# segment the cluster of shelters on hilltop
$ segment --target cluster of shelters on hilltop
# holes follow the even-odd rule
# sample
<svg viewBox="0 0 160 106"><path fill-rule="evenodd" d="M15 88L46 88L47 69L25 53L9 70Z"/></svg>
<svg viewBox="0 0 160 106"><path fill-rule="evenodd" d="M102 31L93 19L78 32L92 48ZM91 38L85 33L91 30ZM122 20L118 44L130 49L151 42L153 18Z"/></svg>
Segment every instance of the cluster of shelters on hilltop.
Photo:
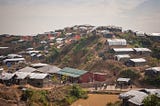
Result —
<svg viewBox="0 0 160 106"><path fill-rule="evenodd" d="M59 49L68 44L70 44L76 42L82 38L88 36L89 34L93 34L95 35L100 34L104 34L112 36L113 35L112 32L122 32L122 28L121 27L111 26L100 26L84 25L77 25L70 27L65 27L64 29L54 30L56 31L44 32L46 33L40 35L43 35L48 36L48 39L42 41L46 43L46 44L49 43L49 45L53 45L57 48Z"/></svg>
<svg viewBox="0 0 160 106"><path fill-rule="evenodd" d="M119 98L123 100L122 106L143 106L143 101L146 97L150 95L154 95L158 97L159 99L160 97L160 89L143 89L139 90L131 90L127 92L123 93L122 92L119 96Z"/></svg>
<svg viewBox="0 0 160 106"><path fill-rule="evenodd" d="M54 31L46 32L43 34L40 35L44 36L42 35L47 36L48 36L48 38L42 41L41 40L41 45L42 43L44 44L48 44L50 46L54 45L57 49L61 49L64 46L68 44L74 43L75 42L79 40L81 39L79 38L85 37L87 34L94 26L90 25L77 25L70 27L66 27L63 29L59 29Z"/></svg>
<svg viewBox="0 0 160 106"><path fill-rule="evenodd" d="M139 37L147 37L153 40L154 41L158 41L159 43L160 39L160 33L151 33L147 34L143 32L136 32L136 36Z"/></svg>
<svg viewBox="0 0 160 106"><path fill-rule="evenodd" d="M6 72L2 70L1 69L0 82L7 85L11 85L15 84L20 85L24 85L29 84L36 87L46 87L51 85L55 83L59 84L66 83L86 83L96 81L101 81L101 82L106 80L106 76L104 74L96 73L92 73L88 71L82 70L66 67L62 69L55 66L42 63L34 63L36 64L31 64L31 65L24 68L18 70L12 73Z"/></svg>

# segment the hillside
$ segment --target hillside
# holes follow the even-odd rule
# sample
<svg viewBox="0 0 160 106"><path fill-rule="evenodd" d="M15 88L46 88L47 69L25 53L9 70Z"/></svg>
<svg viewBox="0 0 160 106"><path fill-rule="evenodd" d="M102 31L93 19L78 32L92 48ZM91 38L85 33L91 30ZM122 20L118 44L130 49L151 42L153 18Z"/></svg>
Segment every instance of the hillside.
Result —
<svg viewBox="0 0 160 106"><path fill-rule="evenodd" d="M54 65L60 68L69 67L88 71L92 73L97 73L104 76L105 80L97 82L87 83L88 90L90 86L95 87L97 83L99 87L102 84L115 85L117 78L123 77L131 79L131 84L136 88L160 88L159 76L149 79L145 74L145 69L152 67L156 67L160 66L160 44L159 39L147 35L141 36L137 36L136 32L130 30L122 32L122 30L117 27L103 26L99 27L87 26L85 30L81 25L69 28L65 28L61 30L57 30L48 34L39 34L36 36L24 36L24 37L9 35L4 35L0 36L0 42L2 49L0 52L0 56L5 58L6 58L8 54L13 54L13 53L22 55L26 60L24 63L12 64L11 67L3 63L3 58L1 60L1 66L5 70L12 73L20 69L33 63L47 63L51 65ZM47 89L31 87L27 88L24 85L22 90L20 85L13 85L9 87L4 85L0 85L0 105L14 106L18 104L18 105L23 106L27 105L28 106L32 105L37 106L53 106L67 106L71 104L75 101L80 98L87 98L86 93L81 87L72 85L72 83L64 85L60 83L56 85L52 89L48 88ZM143 55L143 53L138 54L134 51L133 53L129 54L132 58L143 58L147 61L145 65L135 66L128 66L124 62L119 60L115 58L116 54L113 50L113 48L147 48L151 51L149 55ZM114 47L110 46L107 42L108 39L126 39L126 46L118 46ZM3 47L8 47L7 49L3 49ZM35 53L28 53L29 51ZM32 50L26 50L30 48Z"/></svg>
<svg viewBox="0 0 160 106"><path fill-rule="evenodd" d="M147 65L139 67L129 67L125 65L121 62L114 60L114 56L113 54L107 46L106 43L107 38L106 38L102 32L104 31L106 27L100 27L96 30L96 34L94 31L89 33L87 33L78 29L76 31L72 28L65 30L56 30L59 31L52 34L40 34L38 35L28 39L28 37L23 38L25 37L7 36L1 36L1 41L2 46L7 46L10 48L3 54L14 53L19 53L26 50L28 47L32 47L36 50L39 50L45 57L39 60L40 59L34 59L34 60L30 57L25 55L26 60L29 62L46 62L50 64L53 64L60 67L60 68L69 67L86 70L88 71L95 72L105 73L107 76L106 75L107 80L111 82L115 82L116 79L121 76L121 72L125 71L126 70L131 70L135 73L139 74L141 79L137 79L135 83L137 86L142 85L138 82L144 77L144 73L143 70L151 66L159 66L160 64L159 60L160 54L159 55L160 49L160 44L159 42L155 42L154 40L147 37L138 37L134 32L130 31L122 32L116 29L117 28L110 30L110 31L113 36L113 40L115 38L122 38L127 40L127 47L144 47L148 48L152 50L151 56L149 56L145 58L148 62L147 61ZM66 43L66 41L63 45L58 43L57 42L55 38L64 38L68 41L73 40L73 42L71 43ZM82 35L77 40L76 36L78 35ZM25 40L23 42L19 42L19 40L23 40L21 39ZM61 49L57 47L62 45ZM49 51L46 55L45 51ZM54 36L54 39L49 39ZM40 43L43 41L45 43Z"/></svg>
<svg viewBox="0 0 160 106"><path fill-rule="evenodd" d="M85 70L93 72L97 72L106 73L108 81L113 82L122 74L119 74L125 70L131 70L138 74L140 79L136 79L134 82L137 86L142 87L140 83L141 83L140 80L142 80L144 76L144 71L147 67L152 66L158 66L160 65L159 54L159 46L160 44L157 42L155 42L148 38L144 38L138 37L133 33L129 33L123 32L121 33L113 33L115 34L117 38L122 38L127 40L128 44L127 46L130 47L146 47L152 50L152 52L151 56L146 57L147 61L148 61L147 65L138 67L128 67L122 63L117 61L113 59L113 55L107 47L106 44L106 38L101 34L98 35L90 34L76 42L72 44L64 46L64 47L59 50L60 49L55 49L59 52L58 53L55 57L55 59L53 62L49 62L56 65L57 65L62 68L65 67L71 67ZM156 45L156 49L155 47Z"/></svg>

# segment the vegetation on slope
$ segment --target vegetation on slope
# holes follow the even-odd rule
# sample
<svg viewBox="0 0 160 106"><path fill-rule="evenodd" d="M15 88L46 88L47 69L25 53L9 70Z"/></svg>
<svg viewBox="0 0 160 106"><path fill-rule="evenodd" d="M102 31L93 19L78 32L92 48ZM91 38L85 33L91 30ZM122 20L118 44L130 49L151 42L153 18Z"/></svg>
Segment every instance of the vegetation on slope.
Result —
<svg viewBox="0 0 160 106"><path fill-rule="evenodd" d="M144 77L143 82L147 84L152 85L158 87L160 87L160 75L156 76L151 78L147 76Z"/></svg>
<svg viewBox="0 0 160 106"><path fill-rule="evenodd" d="M155 95L150 95L143 100L144 106L160 106L160 98L159 98Z"/></svg>
<svg viewBox="0 0 160 106"><path fill-rule="evenodd" d="M52 90L48 91L44 90L39 90L29 89L25 91L24 92L22 95L22 100L27 102L25 103L30 106L68 106L72 104L72 103L80 98L85 98L83 99L87 98L87 94L86 91L85 91L78 85L74 85L70 86L66 86L58 88L56 88Z"/></svg>
<svg viewBox="0 0 160 106"><path fill-rule="evenodd" d="M133 80L137 78L139 78L139 74L135 72L136 71L129 69L127 69L120 72L120 77L129 78L131 78Z"/></svg>

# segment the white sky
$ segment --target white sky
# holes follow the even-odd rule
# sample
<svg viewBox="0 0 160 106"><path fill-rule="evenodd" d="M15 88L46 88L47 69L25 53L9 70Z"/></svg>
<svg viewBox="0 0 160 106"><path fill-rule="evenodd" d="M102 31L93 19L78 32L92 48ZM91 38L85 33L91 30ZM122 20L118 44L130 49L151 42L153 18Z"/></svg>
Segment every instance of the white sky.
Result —
<svg viewBox="0 0 160 106"><path fill-rule="evenodd" d="M147 32L160 32L160 14L158 14L160 11L160 0L0 0L0 34L6 33L11 34L33 34L42 33L46 31L51 31L59 28L63 28L67 26L72 26L78 24L104 25L116 25L121 26L124 28L130 29Z"/></svg>

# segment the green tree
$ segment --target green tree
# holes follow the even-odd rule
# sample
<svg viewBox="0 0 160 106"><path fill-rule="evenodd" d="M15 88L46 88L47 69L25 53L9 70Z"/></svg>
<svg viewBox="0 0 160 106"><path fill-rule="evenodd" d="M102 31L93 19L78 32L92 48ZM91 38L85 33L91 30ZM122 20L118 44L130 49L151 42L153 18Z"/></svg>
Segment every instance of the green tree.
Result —
<svg viewBox="0 0 160 106"><path fill-rule="evenodd" d="M58 49L54 47L52 47L49 55L47 56L46 61L50 63L52 63L56 60L57 56L58 58L60 53Z"/></svg>
<svg viewBox="0 0 160 106"><path fill-rule="evenodd" d="M134 79L140 76L139 75L139 74L130 69L128 69L120 72L120 76L123 77Z"/></svg>
<svg viewBox="0 0 160 106"><path fill-rule="evenodd" d="M144 81L146 83L150 85L153 85L157 87L160 87L160 75L152 77L145 76Z"/></svg>
<svg viewBox="0 0 160 106"><path fill-rule="evenodd" d="M160 98L159 98L155 95L150 95L143 100L144 106L160 106Z"/></svg>
<svg viewBox="0 0 160 106"><path fill-rule="evenodd" d="M75 85L72 86L70 93L70 95L75 97L78 98L86 98L87 96L86 90L85 92L80 86L75 84Z"/></svg>
<svg viewBox="0 0 160 106"><path fill-rule="evenodd" d="M49 102L47 98L47 96L48 92L43 90L40 91L36 90L29 89L29 90L24 91L23 95L22 93L22 98L21 99L25 101L26 101L26 105L29 106L49 106Z"/></svg>

